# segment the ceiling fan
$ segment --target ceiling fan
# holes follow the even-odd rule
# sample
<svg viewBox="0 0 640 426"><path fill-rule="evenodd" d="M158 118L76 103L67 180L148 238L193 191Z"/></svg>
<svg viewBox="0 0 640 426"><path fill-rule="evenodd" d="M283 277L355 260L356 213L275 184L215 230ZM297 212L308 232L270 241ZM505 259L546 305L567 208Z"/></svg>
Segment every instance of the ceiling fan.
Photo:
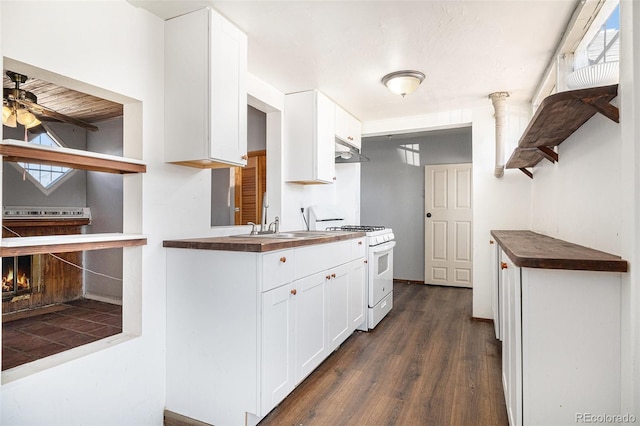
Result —
<svg viewBox="0 0 640 426"><path fill-rule="evenodd" d="M31 129L41 124L41 121L54 120L71 124L84 128L91 131L98 131L97 127L89 123L70 117L38 104L36 95L34 93L21 89L19 85L26 82L28 77L22 74L10 71L5 72L15 86L12 88L3 88L3 98L2 121L4 126L15 127L19 124L23 125L27 129Z"/></svg>

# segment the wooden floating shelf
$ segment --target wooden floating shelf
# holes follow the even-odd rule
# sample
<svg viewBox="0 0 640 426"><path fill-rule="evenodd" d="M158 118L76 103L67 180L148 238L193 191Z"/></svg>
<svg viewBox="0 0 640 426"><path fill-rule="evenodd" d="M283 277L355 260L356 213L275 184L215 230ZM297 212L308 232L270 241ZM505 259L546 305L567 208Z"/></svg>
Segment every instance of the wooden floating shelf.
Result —
<svg viewBox="0 0 640 426"><path fill-rule="evenodd" d="M145 236L136 234L104 233L100 234L89 234L61 235L26 237L3 238L0 243L0 256L3 257L50 253L63 253L81 251L128 247L147 245L147 240Z"/></svg>
<svg viewBox="0 0 640 426"><path fill-rule="evenodd" d="M532 178L533 174L527 169L536 165L544 159L554 162L558 162L558 155L552 148L560 144L597 113L602 114L613 121L619 124L619 109L609 102L618 95L618 84L612 85L568 91L554 94L544 99L523 134L517 147L506 164L506 168L512 169L517 168Z"/></svg>
<svg viewBox="0 0 640 426"><path fill-rule="evenodd" d="M0 144L0 153L4 161L32 163L67 167L76 169L121 174L146 172L146 165L140 161L116 156L60 147L54 148L30 143L16 140L5 139Z"/></svg>
<svg viewBox="0 0 640 426"><path fill-rule="evenodd" d="M613 272L628 272L628 262L619 256L596 250L526 230L492 230L491 234L516 266L532 268L574 270Z"/></svg>

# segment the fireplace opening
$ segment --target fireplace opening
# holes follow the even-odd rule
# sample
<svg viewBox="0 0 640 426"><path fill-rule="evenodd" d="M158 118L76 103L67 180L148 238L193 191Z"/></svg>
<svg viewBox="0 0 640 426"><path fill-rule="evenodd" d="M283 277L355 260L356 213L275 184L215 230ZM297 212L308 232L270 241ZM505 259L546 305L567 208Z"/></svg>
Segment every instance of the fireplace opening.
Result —
<svg viewBox="0 0 640 426"><path fill-rule="evenodd" d="M34 275L34 256L30 255L24 255L26 256L2 257L2 301L9 300L17 296L28 294L32 293L33 289Z"/></svg>

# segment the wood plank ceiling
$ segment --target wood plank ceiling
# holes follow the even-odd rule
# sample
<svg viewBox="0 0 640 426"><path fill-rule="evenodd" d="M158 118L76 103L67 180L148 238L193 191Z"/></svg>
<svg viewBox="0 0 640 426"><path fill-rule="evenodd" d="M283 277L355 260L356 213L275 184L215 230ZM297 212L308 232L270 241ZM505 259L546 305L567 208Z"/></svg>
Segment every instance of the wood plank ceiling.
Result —
<svg viewBox="0 0 640 426"><path fill-rule="evenodd" d="M123 116L123 108L122 104L116 103L100 98L53 84L45 81L34 78L29 78L26 82L20 85L20 88L31 92L36 95L38 104L51 109L59 113L90 123L94 123L117 117ZM3 70L3 88L13 88L14 84L6 74L6 70Z"/></svg>

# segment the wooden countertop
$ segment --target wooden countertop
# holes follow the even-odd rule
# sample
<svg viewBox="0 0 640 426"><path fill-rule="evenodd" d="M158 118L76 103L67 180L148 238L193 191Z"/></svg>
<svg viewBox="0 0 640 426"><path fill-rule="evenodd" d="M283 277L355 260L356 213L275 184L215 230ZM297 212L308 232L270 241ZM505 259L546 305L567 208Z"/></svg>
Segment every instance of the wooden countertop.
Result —
<svg viewBox="0 0 640 426"><path fill-rule="evenodd" d="M527 230L492 230L491 234L516 266L536 268L615 272L627 272L628 268L627 261L618 256L550 237Z"/></svg>
<svg viewBox="0 0 640 426"><path fill-rule="evenodd" d="M309 237L275 238L271 237L253 236L228 236L216 237L194 238L175 240L167 240L163 242L163 247L174 248L229 251L254 252L264 252L320 244L352 239L363 237L367 234L363 232L333 231L309 231L310 234L322 234ZM305 231L294 231L297 233L301 233Z"/></svg>

